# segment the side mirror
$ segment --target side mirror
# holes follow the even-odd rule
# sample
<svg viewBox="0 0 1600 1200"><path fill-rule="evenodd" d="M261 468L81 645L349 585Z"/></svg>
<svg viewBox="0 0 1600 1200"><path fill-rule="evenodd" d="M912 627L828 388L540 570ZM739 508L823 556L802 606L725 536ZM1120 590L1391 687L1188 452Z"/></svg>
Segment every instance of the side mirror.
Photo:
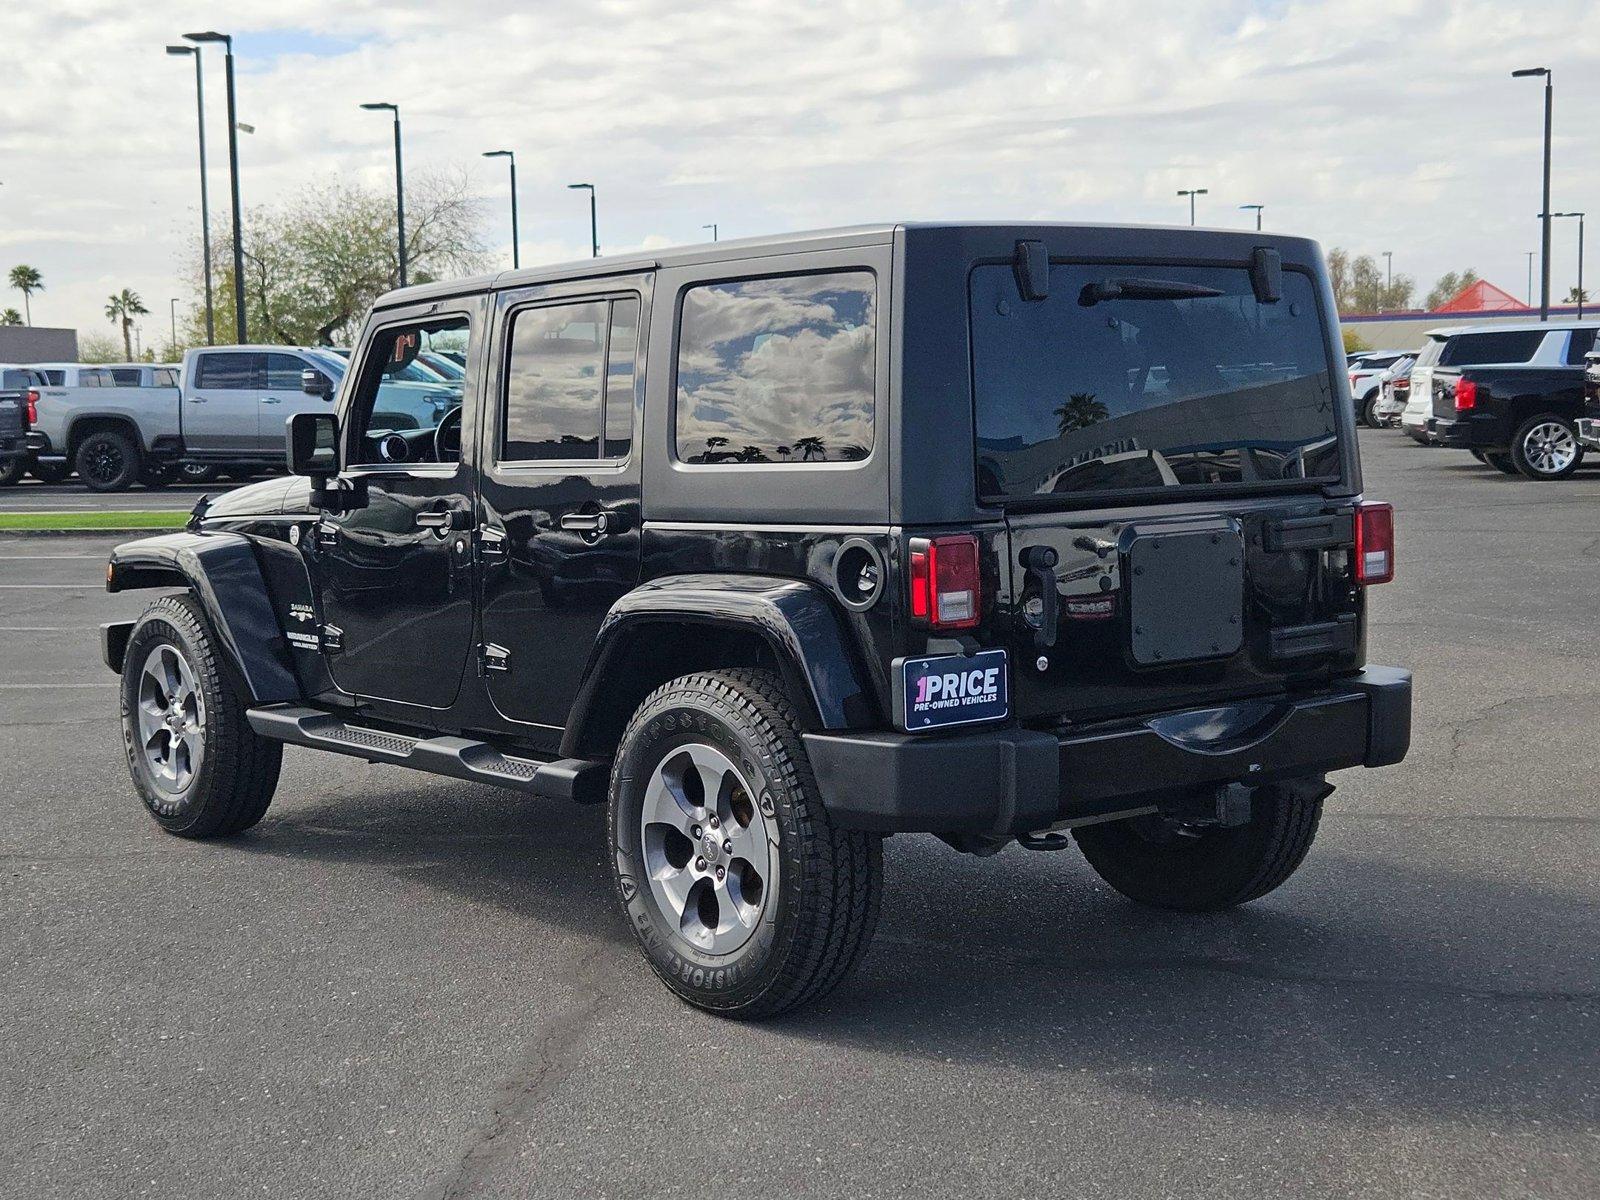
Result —
<svg viewBox="0 0 1600 1200"><path fill-rule="evenodd" d="M286 422L286 456L289 473L324 480L338 473L337 426L335 418L331 414L316 412L304 412L290 415Z"/></svg>
<svg viewBox="0 0 1600 1200"><path fill-rule="evenodd" d="M321 372L312 368L304 368L301 374L301 390L306 394L316 396L325 400L330 398L333 390L331 380Z"/></svg>

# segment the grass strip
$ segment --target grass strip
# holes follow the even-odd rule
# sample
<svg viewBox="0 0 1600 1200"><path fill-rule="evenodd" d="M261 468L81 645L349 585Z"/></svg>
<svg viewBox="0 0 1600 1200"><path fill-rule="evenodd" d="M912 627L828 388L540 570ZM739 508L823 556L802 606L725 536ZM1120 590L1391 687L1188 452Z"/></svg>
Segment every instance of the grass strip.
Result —
<svg viewBox="0 0 1600 1200"><path fill-rule="evenodd" d="M182 528L188 519L188 513L167 511L87 511L83 512L0 512L0 530L125 530Z"/></svg>

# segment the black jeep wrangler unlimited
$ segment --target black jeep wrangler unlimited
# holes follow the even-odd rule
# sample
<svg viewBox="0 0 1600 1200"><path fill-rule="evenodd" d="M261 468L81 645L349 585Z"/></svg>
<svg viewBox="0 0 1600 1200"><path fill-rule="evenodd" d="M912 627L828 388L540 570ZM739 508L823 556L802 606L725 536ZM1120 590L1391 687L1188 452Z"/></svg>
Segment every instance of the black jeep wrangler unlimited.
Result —
<svg viewBox="0 0 1600 1200"><path fill-rule="evenodd" d="M108 564L108 589L180 588L103 633L106 663L120 673L127 758L138 794L163 828L191 838L240 833L267 811L285 742L606 807L618 899L650 964L678 996L718 1014L758 1017L814 1000L859 961L876 922L884 834L926 831L969 853L1079 846L1101 877L1133 900L1179 910L1218 910L1263 896L1293 873L1312 841L1332 770L1398 762L1409 745L1410 675L1364 664L1366 587L1392 576L1391 510L1364 500L1334 309L1318 246L1303 239L1184 229L974 225L884 226L715 245L414 287L385 297L371 313L333 414L298 413L287 428L292 478L254 484L198 506L188 531L119 545ZM428 350L464 356L460 403L408 422L371 419L384 380Z"/></svg>

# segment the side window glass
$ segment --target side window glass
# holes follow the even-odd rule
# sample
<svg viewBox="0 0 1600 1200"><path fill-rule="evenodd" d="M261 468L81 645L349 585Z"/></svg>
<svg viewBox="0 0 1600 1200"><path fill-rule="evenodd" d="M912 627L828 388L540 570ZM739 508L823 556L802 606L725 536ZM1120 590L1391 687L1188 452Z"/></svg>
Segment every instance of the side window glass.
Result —
<svg viewBox="0 0 1600 1200"><path fill-rule="evenodd" d="M639 302L632 298L612 302L605 391L605 409L604 458L625 458L631 449L639 318Z"/></svg>
<svg viewBox="0 0 1600 1200"><path fill-rule="evenodd" d="M697 464L854 462L867 459L872 449L875 372L875 279L867 270L733 281L690 288L684 293L677 360L676 444L679 460Z"/></svg>
<svg viewBox="0 0 1600 1200"><path fill-rule="evenodd" d="M381 329L375 333L349 410L353 427L352 461L360 464L450 462L459 460L463 382L416 378L411 369L419 354L446 348L465 351L470 335L470 323L465 316L445 316ZM300 361L292 356L279 355L294 362L295 388L299 386Z"/></svg>
<svg viewBox="0 0 1600 1200"><path fill-rule="evenodd" d="M178 386L177 372L170 368L158 368L153 373L153 386L169 388Z"/></svg>
<svg viewBox="0 0 1600 1200"><path fill-rule="evenodd" d="M301 386L301 372L308 365L297 356L279 353L268 353L266 356L264 388L268 390L298 392Z"/></svg>
<svg viewBox="0 0 1600 1200"><path fill-rule="evenodd" d="M112 369L111 373L115 386L124 387L135 387L140 386L140 372L138 368L120 368Z"/></svg>
<svg viewBox="0 0 1600 1200"><path fill-rule="evenodd" d="M1594 347L1598 330L1594 328L1585 328L1572 331L1566 356L1566 363L1574 365L1583 364L1587 355Z"/></svg>
<svg viewBox="0 0 1600 1200"><path fill-rule="evenodd" d="M519 462L599 458L602 419L607 301L591 301L526 309L513 316L507 359L505 400L502 421L500 462Z"/></svg>
<svg viewBox="0 0 1600 1200"><path fill-rule="evenodd" d="M256 354L219 353L200 356L195 387L213 390L247 390L254 387Z"/></svg>

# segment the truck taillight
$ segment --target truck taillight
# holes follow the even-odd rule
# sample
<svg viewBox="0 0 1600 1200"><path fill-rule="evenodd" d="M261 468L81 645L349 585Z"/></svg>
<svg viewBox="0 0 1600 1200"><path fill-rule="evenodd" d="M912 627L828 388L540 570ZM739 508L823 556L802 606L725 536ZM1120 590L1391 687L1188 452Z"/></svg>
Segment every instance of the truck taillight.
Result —
<svg viewBox="0 0 1600 1200"><path fill-rule="evenodd" d="M964 534L927 539L915 538L910 541L910 613L917 623L941 630L968 628L978 625L981 617L981 584L978 560L978 540L974 535Z"/></svg>
<svg viewBox="0 0 1600 1200"><path fill-rule="evenodd" d="M1474 380L1463 378L1458 380L1455 389L1454 406L1457 411L1464 411L1472 409L1476 406L1478 386Z"/></svg>
<svg viewBox="0 0 1600 1200"><path fill-rule="evenodd" d="M38 423L37 408L40 393L36 390L29 390L26 394L26 410L27 420L30 427Z"/></svg>
<svg viewBox="0 0 1600 1200"><path fill-rule="evenodd" d="M1357 509L1355 523L1355 576L1358 584L1369 586L1391 581L1394 576L1394 538L1392 505L1380 502L1362 502Z"/></svg>

